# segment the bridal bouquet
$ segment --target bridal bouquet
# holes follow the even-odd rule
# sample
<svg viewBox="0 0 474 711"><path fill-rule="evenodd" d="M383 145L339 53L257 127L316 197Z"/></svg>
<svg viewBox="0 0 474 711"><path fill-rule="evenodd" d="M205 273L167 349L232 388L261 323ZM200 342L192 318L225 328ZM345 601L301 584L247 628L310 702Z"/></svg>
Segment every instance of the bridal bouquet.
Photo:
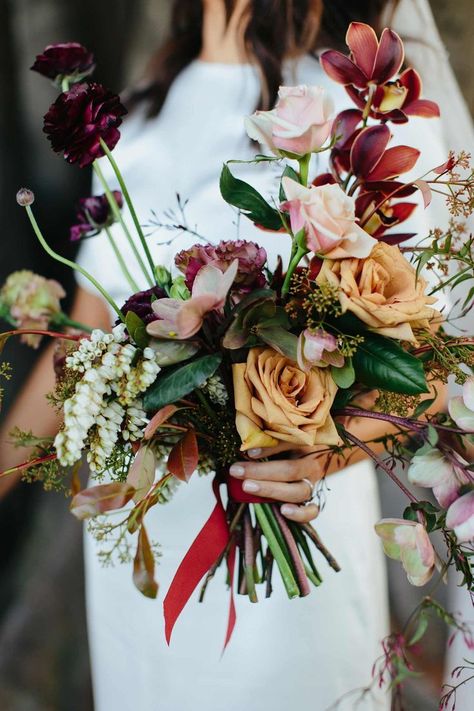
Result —
<svg viewBox="0 0 474 711"><path fill-rule="evenodd" d="M22 188L16 198L26 211L39 241L51 256L88 277L116 313L116 325L108 334L73 322L60 310L61 286L27 271L11 274L0 293L0 312L15 328L3 334L3 341L15 333L34 346L43 335L58 339L54 365L58 382L49 400L63 415L63 425L53 441L16 431L18 443L36 447L31 459L15 469L52 487L64 482L72 494L71 510L77 518L93 520L92 527L102 540L114 539L120 558L134 535L133 581L144 595L156 597L154 547L145 530L148 511L170 499L177 481L189 481L194 472L211 474L217 505L181 564L164 602L168 641L175 621L195 588L203 580L202 594L219 565L227 564L229 586L256 602L259 583L271 594L273 572L277 569L290 598L305 595L322 581L315 550L337 571L338 565L311 525L285 520L278 504L249 494L227 470L250 450L284 445L326 467L333 456L343 464L358 447L403 489L409 501L402 518L381 521L376 527L388 556L400 560L413 585L424 585L439 567L443 574L451 564L463 573L465 587L474 592L470 560L474 535L474 490L471 459L474 429L474 338L449 336L435 296L444 286L453 287L474 278L472 239L464 236L460 218L472 213L474 180L466 154L450 154L444 164L412 181L402 177L416 166L420 152L408 145L393 145L391 126L415 117L438 117L438 106L422 97L419 74L409 67L400 73L404 58L402 41L392 30L384 30L379 41L369 26L353 22L348 31L349 57L333 50L322 53L321 64L331 79L344 85L352 106L335 116L332 98L320 86L281 87L276 108L246 118L247 135L268 150L250 162L272 162L282 168L274 196L264 196L233 173L235 160L223 167L220 183L222 198L262 229L291 244L290 258L270 270L264 248L245 240L199 243L176 254L174 265L156 265L113 153L125 111L118 97L89 79L95 59L79 44L53 45L38 57L32 69L52 79L62 91L45 116L44 130L54 150L81 167L92 165L105 194L81 199L70 239L81 240L96 237L109 240L132 295L119 306L91 274L51 250L34 217L32 192ZM418 206L409 198L419 192L428 210L433 192L445 194L451 216L448 229L417 236L397 229ZM381 438L389 457L381 458L351 431L351 417L385 420L392 432ZM143 272L144 291L134 281L109 228L115 221L121 225ZM447 415L434 405L439 387L452 374L464 392L450 401ZM397 477L395 462L408 463L408 482L432 490L429 500L421 500ZM81 491L77 471L85 454L95 484ZM315 174L312 155L327 151L329 172ZM116 191L109 187L100 164L108 159L117 179ZM429 533L440 530L447 553L436 554ZM474 288L469 289L460 314L472 307ZM236 618L232 598L227 641Z"/></svg>

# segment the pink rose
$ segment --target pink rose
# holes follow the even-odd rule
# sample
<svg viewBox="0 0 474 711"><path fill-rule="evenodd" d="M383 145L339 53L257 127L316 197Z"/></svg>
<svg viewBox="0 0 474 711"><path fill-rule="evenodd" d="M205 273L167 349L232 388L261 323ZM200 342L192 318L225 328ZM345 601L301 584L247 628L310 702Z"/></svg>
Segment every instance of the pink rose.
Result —
<svg viewBox="0 0 474 711"><path fill-rule="evenodd" d="M357 224L355 214L355 201L336 184L306 187L288 177L284 177L282 182L287 200L281 207L289 212L292 231L295 235L304 227L306 234L307 249L317 254L321 254L332 259L342 259L350 257L367 258L378 242Z"/></svg>
<svg viewBox="0 0 474 711"><path fill-rule="evenodd" d="M245 120L246 130L250 138L268 146L275 154L280 155L282 150L293 154L304 155L317 150L325 143L331 132L334 112L334 102L322 87L301 85L294 87L280 87L276 107L271 111L257 111Z"/></svg>

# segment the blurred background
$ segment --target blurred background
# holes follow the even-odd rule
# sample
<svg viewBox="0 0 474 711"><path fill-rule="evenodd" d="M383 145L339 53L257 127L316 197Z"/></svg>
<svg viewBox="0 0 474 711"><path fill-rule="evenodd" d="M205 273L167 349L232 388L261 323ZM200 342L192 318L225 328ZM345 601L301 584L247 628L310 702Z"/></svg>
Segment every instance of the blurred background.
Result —
<svg viewBox="0 0 474 711"><path fill-rule="evenodd" d="M72 254L67 231L72 221L74 202L89 191L90 173L68 165L52 153L42 133L42 117L55 96L55 89L45 80L28 71L35 57L48 43L76 40L93 50L98 60L97 79L118 92L139 78L147 59L165 37L170 0L87 0L65 2L61 0L0 0L0 215L1 235L0 283L15 269L26 268L60 281L71 296L73 292L71 274L47 258L35 242L24 214L15 203L16 188L26 184L36 193L36 215L52 245L66 257ZM85 621L80 524L69 515L64 496L42 492L38 486L21 485L0 504L0 710L5 711L93 711ZM471 112L474 108L474 42L474 0L430 0L450 58ZM435 687L442 677L443 630L435 628L431 653L422 661L428 672L427 679L414 685L409 694L408 711L427 711L438 708ZM15 365L13 378L6 386L3 415L34 362L35 352L11 342L4 357ZM399 602L410 594L396 576L392 582L394 621L405 612Z"/></svg>

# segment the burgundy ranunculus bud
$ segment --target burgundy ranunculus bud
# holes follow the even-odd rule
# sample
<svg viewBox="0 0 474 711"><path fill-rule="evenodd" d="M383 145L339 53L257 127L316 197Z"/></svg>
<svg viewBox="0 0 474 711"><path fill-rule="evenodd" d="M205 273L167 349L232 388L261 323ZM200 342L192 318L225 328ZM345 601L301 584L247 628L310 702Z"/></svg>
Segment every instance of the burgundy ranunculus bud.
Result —
<svg viewBox="0 0 474 711"><path fill-rule="evenodd" d="M61 79L66 77L72 82L80 81L86 76L92 73L95 67L94 55L77 42L48 45L42 53L37 56L31 70L35 71L48 78L60 83Z"/></svg>
<svg viewBox="0 0 474 711"><path fill-rule="evenodd" d="M111 209L106 194L99 196L94 196L83 198L78 201L76 213L77 223L70 228L70 237L71 241L77 241L83 237L91 237L97 235L102 229L111 225L114 223L114 216ZM123 199L121 191L112 191L115 199L119 208L123 207Z"/></svg>
<svg viewBox="0 0 474 711"><path fill-rule="evenodd" d="M147 324L158 319L158 317L153 310L151 305L154 300L166 297L167 295L165 291L159 287L155 286L147 290L136 293L129 298L122 307L121 310L124 316L131 311L141 318L144 323Z"/></svg>
<svg viewBox="0 0 474 711"><path fill-rule="evenodd" d="M70 163L78 163L81 168L90 165L95 159L103 156L104 152L100 144L101 138L112 151L121 136L118 127L122 122L122 116L127 113L118 96L97 83L89 83L75 84L70 90L61 94L44 117L44 130L55 152L63 152L66 160Z"/></svg>
<svg viewBox="0 0 474 711"><path fill-rule="evenodd" d="M192 247L177 254L175 258L175 263L179 270L184 273L186 286L191 290L196 275L200 268L206 264L212 264L224 272L237 257L239 261L238 271L232 291L246 293L254 289L263 287L266 283L266 279L263 270L267 257L265 249L252 242L242 240L228 241L221 241L218 245L206 244L197 244Z"/></svg>

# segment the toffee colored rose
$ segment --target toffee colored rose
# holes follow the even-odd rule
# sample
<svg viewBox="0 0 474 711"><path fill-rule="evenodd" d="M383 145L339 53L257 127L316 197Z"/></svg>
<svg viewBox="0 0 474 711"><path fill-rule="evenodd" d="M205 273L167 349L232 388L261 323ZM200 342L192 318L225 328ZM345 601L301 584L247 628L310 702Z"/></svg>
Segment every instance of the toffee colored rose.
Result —
<svg viewBox="0 0 474 711"><path fill-rule="evenodd" d="M71 241L77 241L83 237L90 237L99 233L104 227L109 226L114 223L114 217L106 195L94 196L83 198L78 201L76 213L77 223L70 228L70 237ZM120 191L112 191L119 208L123 207L123 198Z"/></svg>
<svg viewBox="0 0 474 711"><path fill-rule="evenodd" d="M95 67L94 55L79 43L72 42L70 43L60 43L52 45L48 45L42 53L37 56L31 70L53 80L61 79L63 77L67 77L73 80L79 81L91 73Z"/></svg>
<svg viewBox="0 0 474 711"><path fill-rule="evenodd" d="M118 96L97 83L83 83L75 85L68 91L61 94L44 117L44 131L51 143L53 150L58 153L62 152L69 163L78 163L81 168L89 165L96 159L105 154L100 144L101 138L112 151L121 136L118 127L122 122L122 116L127 113Z"/></svg>
<svg viewBox="0 0 474 711"><path fill-rule="evenodd" d="M302 85L293 87L280 86L276 107L270 111L257 111L245 120L246 130L250 138L268 146L275 154L280 155L281 151L302 155L310 153L320 148L330 135L334 113L334 103L323 87Z"/></svg>
<svg viewBox="0 0 474 711"><path fill-rule="evenodd" d="M232 365L236 411L236 426L242 441L241 451L246 451L252 448L275 446L279 441L288 442L296 446L311 446L321 444L338 444L340 440L330 413L330 409L337 391L337 387L331 377L329 368L313 368L307 373L300 369L297 364L272 349L272 348L251 348L246 362Z"/></svg>
<svg viewBox="0 0 474 711"><path fill-rule="evenodd" d="M437 300L425 294L426 283L422 277L416 278L416 271L408 262L398 248L378 242L367 259L324 260L322 268L316 280L319 284L328 283L338 288L343 312L350 311L373 331L381 335L400 340L416 341L412 328L428 328L431 320L441 315L430 306Z"/></svg>
<svg viewBox="0 0 474 711"><path fill-rule="evenodd" d="M28 270L22 270L10 274L0 292L0 301L9 308L11 315L21 329L47 330L52 318L61 311L60 300L66 295L61 285L55 280L47 279ZM24 334L21 341L34 348L39 346L41 339L41 335L29 334Z"/></svg>
<svg viewBox="0 0 474 711"><path fill-rule="evenodd" d="M197 273L201 267L207 264L211 264L224 272L237 257L239 262L237 275L232 289L244 293L263 287L266 283L266 278L262 271L267 259L266 250L255 243L243 240L223 240L216 245L208 244L197 244L177 254L175 258L176 267L185 275L185 285L191 290Z"/></svg>
<svg viewBox="0 0 474 711"><path fill-rule="evenodd" d="M158 299L166 298L166 292L161 288L156 286L147 290L136 293L129 298L122 307L121 310L124 316L131 311L141 318L144 323L148 324L158 319L159 318L152 308L152 303Z"/></svg>

